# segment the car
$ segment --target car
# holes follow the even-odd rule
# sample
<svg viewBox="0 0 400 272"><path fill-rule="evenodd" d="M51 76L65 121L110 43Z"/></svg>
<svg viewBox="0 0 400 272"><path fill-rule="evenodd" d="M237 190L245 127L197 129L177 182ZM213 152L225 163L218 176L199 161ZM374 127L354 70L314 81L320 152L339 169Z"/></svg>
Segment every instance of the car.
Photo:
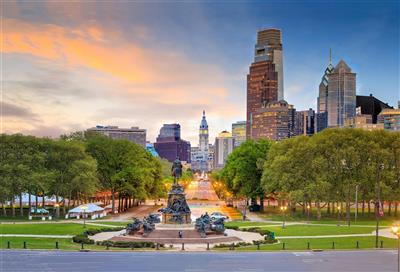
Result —
<svg viewBox="0 0 400 272"><path fill-rule="evenodd" d="M210 216L212 220L216 220L222 218L225 220L229 219L229 217L225 215L220 212L212 212Z"/></svg>

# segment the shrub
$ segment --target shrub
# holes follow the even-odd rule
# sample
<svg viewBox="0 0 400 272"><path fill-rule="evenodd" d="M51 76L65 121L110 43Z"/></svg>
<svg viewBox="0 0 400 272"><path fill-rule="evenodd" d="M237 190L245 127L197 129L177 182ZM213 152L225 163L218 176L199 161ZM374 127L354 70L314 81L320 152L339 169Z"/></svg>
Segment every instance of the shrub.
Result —
<svg viewBox="0 0 400 272"><path fill-rule="evenodd" d="M231 248L232 246L237 247L248 246L252 245L252 243L244 242L237 242L239 243L236 243L232 244L234 243L226 244L222 243L214 246L214 248Z"/></svg>
<svg viewBox="0 0 400 272"><path fill-rule="evenodd" d="M157 245L153 242L139 241L108 241L110 240L106 241L98 242L97 244L102 246L106 246L124 248L155 248L156 246ZM160 247L164 247L164 244L159 244Z"/></svg>
<svg viewBox="0 0 400 272"><path fill-rule="evenodd" d="M83 232L87 235L90 236L103 232L108 232L119 231L125 229L124 227L106 227L108 228L94 229L89 229Z"/></svg>
<svg viewBox="0 0 400 272"><path fill-rule="evenodd" d="M80 235L77 235L72 238L73 240L73 242L78 243L89 244L93 244L95 243L94 240L88 238L87 235L82 234L78 234Z"/></svg>
<svg viewBox="0 0 400 272"><path fill-rule="evenodd" d="M232 226L227 225L224 227L228 229L239 230L239 226Z"/></svg>

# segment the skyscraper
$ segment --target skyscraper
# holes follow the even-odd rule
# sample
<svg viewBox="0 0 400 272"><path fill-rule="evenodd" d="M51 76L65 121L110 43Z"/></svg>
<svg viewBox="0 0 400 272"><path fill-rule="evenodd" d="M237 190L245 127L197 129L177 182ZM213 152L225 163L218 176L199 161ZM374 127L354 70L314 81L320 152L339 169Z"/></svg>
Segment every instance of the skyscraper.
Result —
<svg viewBox="0 0 400 272"><path fill-rule="evenodd" d="M191 151L190 142L181 139L181 128L179 124L164 124L160 131L155 143L154 142L154 147L160 157L166 159L171 162L175 160L178 156L182 161L190 162L191 158Z"/></svg>
<svg viewBox="0 0 400 272"><path fill-rule="evenodd" d="M342 60L340 61L329 75L328 78L328 96L327 101L328 123L328 127L342 127L346 118L353 118L356 113L356 74L352 72L350 67Z"/></svg>
<svg viewBox="0 0 400 272"><path fill-rule="evenodd" d="M333 72L334 68L332 64L332 54L330 49L329 62L327 68L326 68L323 76L322 77L321 82L319 86L319 95L317 99L317 105L316 126L316 130L317 132L321 131L325 128L327 127L327 106L328 92L329 74Z"/></svg>
<svg viewBox="0 0 400 272"><path fill-rule="evenodd" d="M227 159L229 154L232 153L234 146L234 139L232 136L232 134L226 131L222 131L215 140L214 151L214 168L219 169L224 167L226 160Z"/></svg>
<svg viewBox="0 0 400 272"><path fill-rule="evenodd" d="M258 135L252 134L252 129L254 114L259 110L266 107L267 104L271 102L275 102L283 99L283 67L282 46L281 31L277 29L264 29L257 32L257 42L255 46L254 61L251 65L247 77L247 117L246 138L259 138Z"/></svg>
<svg viewBox="0 0 400 272"><path fill-rule="evenodd" d="M315 132L315 114L314 110L311 108L308 110L300 111L296 111L295 132L296 135L313 135Z"/></svg>
<svg viewBox="0 0 400 272"><path fill-rule="evenodd" d="M235 145L234 146L235 148L241 145L246 139L246 121L239 121L232 124L232 137L233 137L235 141Z"/></svg>
<svg viewBox="0 0 400 272"><path fill-rule="evenodd" d="M281 101L273 102L268 103L266 106L256 111L254 115L253 123L251 127L252 138L255 139L266 138L272 140L281 140L289 137L289 120L290 122L289 113L289 105L286 101L282 100Z"/></svg>
<svg viewBox="0 0 400 272"><path fill-rule="evenodd" d="M193 170L204 171L206 172L209 171L208 163L209 157L209 136L208 125L205 114L205 112L203 109L203 114L199 129L199 144L198 148L192 148L191 160L192 166L191 166Z"/></svg>

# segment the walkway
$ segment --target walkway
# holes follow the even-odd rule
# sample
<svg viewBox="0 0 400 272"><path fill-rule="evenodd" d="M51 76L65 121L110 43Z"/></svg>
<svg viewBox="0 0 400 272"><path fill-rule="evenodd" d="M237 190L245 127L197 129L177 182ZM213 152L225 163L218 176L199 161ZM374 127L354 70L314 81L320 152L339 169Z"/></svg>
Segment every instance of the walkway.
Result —
<svg viewBox="0 0 400 272"><path fill-rule="evenodd" d="M22 237L39 238L71 238L74 236L72 235L43 235L25 234L0 234L0 237Z"/></svg>

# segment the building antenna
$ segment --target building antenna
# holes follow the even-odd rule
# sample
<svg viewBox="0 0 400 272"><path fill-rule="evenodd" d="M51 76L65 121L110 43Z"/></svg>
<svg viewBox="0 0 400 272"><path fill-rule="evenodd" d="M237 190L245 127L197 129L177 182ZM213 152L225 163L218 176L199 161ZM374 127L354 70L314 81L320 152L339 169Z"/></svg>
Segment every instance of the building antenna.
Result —
<svg viewBox="0 0 400 272"><path fill-rule="evenodd" d="M329 60L329 64L332 64L332 49L330 48Z"/></svg>

